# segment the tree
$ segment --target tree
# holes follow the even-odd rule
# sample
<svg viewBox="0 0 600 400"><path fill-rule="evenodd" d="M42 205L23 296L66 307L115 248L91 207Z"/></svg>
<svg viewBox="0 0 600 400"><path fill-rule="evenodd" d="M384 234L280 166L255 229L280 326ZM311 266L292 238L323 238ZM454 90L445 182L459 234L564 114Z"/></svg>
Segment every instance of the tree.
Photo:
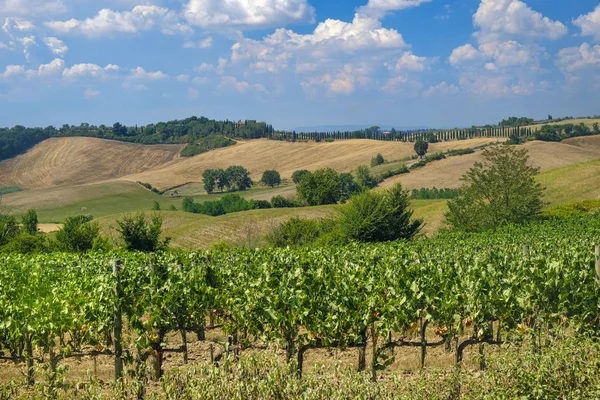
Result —
<svg viewBox="0 0 600 400"><path fill-rule="evenodd" d="M378 155L371 159L371 166L373 167L384 164L385 161L383 156L379 153Z"/></svg>
<svg viewBox="0 0 600 400"><path fill-rule="evenodd" d="M427 154L429 143L421 139L419 139L415 142L414 147L414 149L417 155L421 157L421 158Z"/></svg>
<svg viewBox="0 0 600 400"><path fill-rule="evenodd" d="M263 173L262 177L261 182L268 186L272 187L280 185L281 181L281 178L280 173L274 170L268 170Z"/></svg>
<svg viewBox="0 0 600 400"><path fill-rule="evenodd" d="M528 165L528 151L512 146L504 145L490 149L486 149L483 153L484 162L475 164L461 179L464 183L459 197L448 202L449 210L446 214L446 220L452 226L463 231L481 231L495 228L499 226L511 223L520 223L530 220L539 215L544 204L542 200L543 187L534 180L539 169Z"/></svg>
<svg viewBox="0 0 600 400"><path fill-rule="evenodd" d="M38 232L38 217L36 211L30 208L21 218L21 222L23 229L27 234L32 235L36 235Z"/></svg>
<svg viewBox="0 0 600 400"><path fill-rule="evenodd" d="M548 120L553 120L553 119L552 115L548 115L548 119L547 117Z"/></svg>
<svg viewBox="0 0 600 400"><path fill-rule="evenodd" d="M161 209L160 203L159 202L155 200L152 208L153 211L160 211Z"/></svg>
<svg viewBox="0 0 600 400"><path fill-rule="evenodd" d="M391 190L379 192L367 191L352 197L351 202L342 209L342 215L339 222L342 233L349 239L361 242L382 242L413 238L420 230L423 224L422 219L411 220L413 212L410 208L410 199L408 191L404 191L401 185L397 184Z"/></svg>
<svg viewBox="0 0 600 400"><path fill-rule="evenodd" d="M216 170L209 169L204 171L203 176L204 188L208 194L212 194L214 191L216 186L217 172Z"/></svg>
<svg viewBox="0 0 600 400"><path fill-rule="evenodd" d="M600 130L599 125L596 121L596 123L594 123L592 127L594 134L600 134Z"/></svg>
<svg viewBox="0 0 600 400"><path fill-rule="evenodd" d="M249 176L249 172L245 168L241 166L230 166L225 171L227 175L229 187L239 191L242 191L252 187L252 181Z"/></svg>
<svg viewBox="0 0 600 400"><path fill-rule="evenodd" d="M91 222L90 217L82 215L66 218L62 228L56 234L56 239L59 249L68 252L84 252L92 249L95 240L99 235L99 224Z"/></svg>
<svg viewBox="0 0 600 400"><path fill-rule="evenodd" d="M170 237L161 241L162 227L163 220L161 216L155 215L148 220L142 212L133 216L125 216L120 220L117 221L117 230L121 235L127 250L132 251L154 252L165 249L170 241Z"/></svg>
<svg viewBox="0 0 600 400"><path fill-rule="evenodd" d="M302 169L304 170L299 170L295 171L292 175L292 180L295 184L299 184L303 176L310 172L308 170Z"/></svg>
<svg viewBox="0 0 600 400"><path fill-rule="evenodd" d="M349 199L351 195L361 191L362 189L356 182L352 174L348 173L339 174L330 168L315 171L314 173L308 173L304 175L297 187L298 198L302 202L311 206L333 204Z"/></svg>
<svg viewBox="0 0 600 400"><path fill-rule="evenodd" d="M370 169L366 166L360 166L357 171L357 175L356 180L361 187L365 189L371 189L377 186L377 181L371 174Z"/></svg>
<svg viewBox="0 0 600 400"><path fill-rule="evenodd" d="M13 216L0 215L0 246L1 246L9 242L10 240L19 235L19 228L18 224L16 220Z"/></svg>

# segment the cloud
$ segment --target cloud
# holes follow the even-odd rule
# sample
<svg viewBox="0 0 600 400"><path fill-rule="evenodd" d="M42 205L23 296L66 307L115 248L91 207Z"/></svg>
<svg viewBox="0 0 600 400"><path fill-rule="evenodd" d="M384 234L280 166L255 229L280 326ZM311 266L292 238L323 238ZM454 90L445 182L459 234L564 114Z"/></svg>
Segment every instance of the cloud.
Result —
<svg viewBox="0 0 600 400"><path fill-rule="evenodd" d="M67 9L62 0L0 0L0 15L23 16L43 16L59 14L65 12Z"/></svg>
<svg viewBox="0 0 600 400"><path fill-rule="evenodd" d="M267 93L266 88L261 84L251 84L246 81L240 81L236 78L232 76L223 76L220 81L219 87L227 88L231 88L240 93L244 93L251 89L261 92Z"/></svg>
<svg viewBox="0 0 600 400"><path fill-rule="evenodd" d="M579 27L583 36L594 36L595 40L600 41L600 3L593 11L587 14L579 16L578 18L572 22Z"/></svg>
<svg viewBox="0 0 600 400"><path fill-rule="evenodd" d="M310 78L301 83L301 84L306 91L315 93L315 89L320 86L325 86L330 94L343 94L348 95L354 92L357 86L366 86L370 81L370 76L373 71L368 65L355 66L350 64L346 64L339 70L332 74L325 74L321 76Z"/></svg>
<svg viewBox="0 0 600 400"><path fill-rule="evenodd" d="M13 77L25 75L26 70L24 66L20 65L7 65L4 72L0 74L0 78L4 80L8 80Z"/></svg>
<svg viewBox="0 0 600 400"><path fill-rule="evenodd" d="M369 0L368 5L358 8L358 13L374 18L381 19L387 12L392 11L396 11L419 6L424 3L430 2L432 0Z"/></svg>
<svg viewBox="0 0 600 400"><path fill-rule="evenodd" d="M481 42L506 39L518 37L556 39L563 37L569 32L566 26L559 21L553 21L528 7L525 3L519 0L482 0L478 9L473 18L474 25L481 30L475 34Z"/></svg>
<svg viewBox="0 0 600 400"><path fill-rule="evenodd" d="M433 86L426 90L423 94L425 97L440 96L446 96L458 94L460 90L456 85L450 84L450 85L444 81L439 84L435 86Z"/></svg>
<svg viewBox="0 0 600 400"><path fill-rule="evenodd" d="M169 78L169 76L161 71L151 72L146 72L143 68L138 66L138 67L132 70L132 74L127 79L136 80L165 80Z"/></svg>
<svg viewBox="0 0 600 400"><path fill-rule="evenodd" d="M559 51L556 63L559 69L565 74L569 74L588 69L600 69L600 45L591 46L589 43L583 43L582 46L566 48Z"/></svg>
<svg viewBox="0 0 600 400"><path fill-rule="evenodd" d="M10 17L5 19L5 22L2 27L3 31L12 36L12 32L16 31L22 32L26 31L30 31L35 29L35 25L28 20L20 18L12 18Z"/></svg>
<svg viewBox="0 0 600 400"><path fill-rule="evenodd" d="M57 38L53 37L48 37L43 40L52 53L59 56L63 56L68 52L68 48L65 43Z"/></svg>
<svg viewBox="0 0 600 400"><path fill-rule="evenodd" d="M91 89L86 89L84 92L84 98L89 99L91 99L100 95L100 91L95 90Z"/></svg>
<svg viewBox="0 0 600 400"><path fill-rule="evenodd" d="M308 4L306 0L256 0L252 1L246 0L190 0L184 9L184 14L189 23L196 26L221 28L226 27L245 29L274 27L295 22L313 22L315 17L315 9Z"/></svg>
<svg viewBox="0 0 600 400"><path fill-rule="evenodd" d="M67 80L75 80L80 78L89 77L105 77L110 72L115 72L120 70L120 67L116 65L110 64L104 67L101 67L95 64L87 63L79 63L81 64L76 64L71 67L64 70L63 73L63 78Z"/></svg>
<svg viewBox="0 0 600 400"><path fill-rule="evenodd" d="M139 32L151 30L158 26L162 33L171 35L174 34L190 32L190 28L181 21L179 15L175 12L168 9L152 5L135 6L132 11L119 12L108 9L101 9L95 17L82 20L72 19L65 21L52 21L44 23L47 27L61 34L78 34L90 37L116 37L123 34L135 34Z"/></svg>
<svg viewBox="0 0 600 400"><path fill-rule="evenodd" d="M34 36L31 36L27 37L19 38L18 41L22 44L23 48L23 52L25 56L26 61L30 63L31 57L30 48L37 45L36 41Z"/></svg>
<svg viewBox="0 0 600 400"><path fill-rule="evenodd" d="M449 61L451 65L455 65L460 64L466 61L478 60L482 56L481 53L470 44L465 44L454 49L449 57Z"/></svg>
<svg viewBox="0 0 600 400"><path fill-rule="evenodd" d="M177 76L176 80L179 82L187 82L191 79L190 75L185 74L181 74Z"/></svg>
<svg viewBox="0 0 600 400"><path fill-rule="evenodd" d="M184 48L192 48L205 49L212 48L213 46L213 38L209 36L209 37L206 38L198 42L189 41L184 43Z"/></svg>
<svg viewBox="0 0 600 400"><path fill-rule="evenodd" d="M385 66L389 69L398 72L419 72L424 71L426 67L427 57L421 57L417 56L410 51L403 54L396 62L392 63L385 63Z"/></svg>

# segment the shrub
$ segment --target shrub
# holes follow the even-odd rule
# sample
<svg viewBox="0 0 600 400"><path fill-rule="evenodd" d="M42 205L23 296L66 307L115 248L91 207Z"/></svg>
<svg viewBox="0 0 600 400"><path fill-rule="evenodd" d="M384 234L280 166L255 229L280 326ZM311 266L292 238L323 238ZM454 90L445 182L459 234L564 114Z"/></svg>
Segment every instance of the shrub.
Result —
<svg viewBox="0 0 600 400"><path fill-rule="evenodd" d="M152 209L154 211L160 211L161 209L160 203L158 201L154 201L154 203Z"/></svg>
<svg viewBox="0 0 600 400"><path fill-rule="evenodd" d="M323 220L307 219L294 217L289 220L276 227L267 237L268 243L276 247L299 246L304 246L312 243L325 233L332 232L334 224L329 220Z"/></svg>
<svg viewBox="0 0 600 400"><path fill-rule="evenodd" d="M410 203L408 192L403 190L399 184L387 191L379 192L367 191L353 197L351 201L342 211L340 222L341 231L349 239L361 242L379 242L392 241L400 239L412 239L420 230L424 220L411 220L413 212L409 209Z"/></svg>
<svg viewBox="0 0 600 400"><path fill-rule="evenodd" d="M249 201L251 209L269 209L271 208L271 204L269 201L263 200L251 200Z"/></svg>
<svg viewBox="0 0 600 400"><path fill-rule="evenodd" d="M5 245L1 247L1 252L24 254L32 254L45 253L49 251L49 247L45 236L37 234L33 235L23 231L22 233L11 238Z"/></svg>
<svg viewBox="0 0 600 400"><path fill-rule="evenodd" d="M308 170L296 170L292 175L292 179L295 184L299 184L301 180L304 175L310 173Z"/></svg>
<svg viewBox="0 0 600 400"><path fill-rule="evenodd" d="M366 166L360 166L357 171L357 176L356 180L359 185L366 189L371 189L377 186L378 182L371 174L370 169Z"/></svg>
<svg viewBox="0 0 600 400"><path fill-rule="evenodd" d="M416 200L444 199L452 199L457 198L460 194L460 189L439 189L435 188L430 189L426 188L417 189L413 189L411 197Z"/></svg>
<svg viewBox="0 0 600 400"><path fill-rule="evenodd" d="M283 196L279 195L274 197L271 200L271 204L272 208L292 208L296 206L296 204L292 201L283 197Z"/></svg>
<svg viewBox="0 0 600 400"><path fill-rule="evenodd" d="M274 170L268 170L263 173L262 177L261 182L268 186L272 187L277 186L281 184L281 178L280 173Z"/></svg>
<svg viewBox="0 0 600 400"><path fill-rule="evenodd" d="M385 160L383 156L379 153L379 154L371 159L371 167L373 167L384 164Z"/></svg>
<svg viewBox="0 0 600 400"><path fill-rule="evenodd" d="M120 220L117 221L117 230L121 235L124 242L124 247L130 251L134 251L153 252L166 249L170 241L170 237L161 241L160 237L162 232L162 224L163 220L161 216L155 214L149 221L142 212L133 216L125 216Z"/></svg>
<svg viewBox="0 0 600 400"><path fill-rule="evenodd" d="M90 217L81 215L66 218L62 228L56 234L56 238L57 246L60 250L70 252L83 252L92 250L94 241L99 236L99 225L96 223L92 223Z"/></svg>
<svg viewBox="0 0 600 400"><path fill-rule="evenodd" d="M30 208L21 218L21 222L23 229L27 234L32 235L36 235L38 232L38 217L36 211Z"/></svg>
<svg viewBox="0 0 600 400"><path fill-rule="evenodd" d="M404 165L400 167L399 168L390 170L385 172L380 175L378 181L380 182L391 177L403 174L410 173L410 169L405 165Z"/></svg>
<svg viewBox="0 0 600 400"><path fill-rule="evenodd" d="M362 189L356 182L350 173L339 174L330 168L315 171L314 173L308 173L304 175L297 187L298 197L301 202L311 206L333 204L349 199L351 195L361 191Z"/></svg>

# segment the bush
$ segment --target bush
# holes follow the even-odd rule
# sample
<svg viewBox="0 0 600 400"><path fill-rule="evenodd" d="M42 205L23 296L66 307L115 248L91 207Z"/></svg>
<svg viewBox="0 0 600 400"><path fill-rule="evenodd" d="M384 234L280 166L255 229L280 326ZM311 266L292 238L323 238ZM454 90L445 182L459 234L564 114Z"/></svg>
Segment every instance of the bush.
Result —
<svg viewBox="0 0 600 400"><path fill-rule="evenodd" d="M384 164L385 162L385 160L383 156L379 153L379 154L371 159L371 167L373 167Z"/></svg>
<svg viewBox="0 0 600 400"><path fill-rule="evenodd" d="M161 216L157 215L148 220L143 213L132 216L124 216L122 219L117 221L117 230L121 235L124 242L124 247L129 251L134 251L153 252L166 249L170 241L170 237L161 241L160 237L162 232L162 224L163 220Z"/></svg>
<svg viewBox="0 0 600 400"><path fill-rule="evenodd" d="M50 250L45 236L38 234L33 235L23 231L21 234L15 236L3 246L1 248L1 252L20 254L34 254L45 253Z"/></svg>
<svg viewBox="0 0 600 400"><path fill-rule="evenodd" d="M377 186L378 182L371 174L370 169L366 166L359 166L357 173L357 183L365 189L371 189Z"/></svg>
<svg viewBox="0 0 600 400"><path fill-rule="evenodd" d="M400 175L410 173L410 169L405 165L402 166L396 169L393 169L389 171L382 173L379 177L378 181L380 182L391 177Z"/></svg>
<svg viewBox="0 0 600 400"><path fill-rule="evenodd" d="M256 208L257 204L265 207L264 203L253 203L236 194L228 194L216 201L207 201L203 203L195 203L192 197L185 197L182 202L182 207L184 211L198 214L202 214L212 216L218 216L230 213L246 211Z"/></svg>
<svg viewBox="0 0 600 400"><path fill-rule="evenodd" d="M11 216L0 215L0 246L1 246L9 242L13 238L19 234L19 227L15 218Z"/></svg>
<svg viewBox="0 0 600 400"><path fill-rule="evenodd" d="M304 246L315 242L320 236L333 230L334 224L331 220L324 220L306 219L294 217L289 220L276 227L267 237L268 243L276 247L299 246Z"/></svg>
<svg viewBox="0 0 600 400"><path fill-rule="evenodd" d="M304 175L310 173L308 170L296 170L292 175L292 179L294 183L295 184L299 184L301 180Z"/></svg>
<svg viewBox="0 0 600 400"><path fill-rule="evenodd" d="M99 235L99 225L96 223L92 223L90 217L81 215L66 218L63 225L63 228L57 232L56 237L57 246L60 250L68 252L85 252L93 249L93 244L95 240Z"/></svg>
<svg viewBox="0 0 600 400"><path fill-rule="evenodd" d="M447 151L446 154L448 156L458 156L462 155L473 154L475 151L475 149L471 148L465 148L463 149L455 149Z"/></svg>
<svg viewBox="0 0 600 400"><path fill-rule="evenodd" d="M296 203L291 200L287 199L280 195L276 196L271 199L271 207L274 208L291 208L296 207Z"/></svg>
<svg viewBox="0 0 600 400"><path fill-rule="evenodd" d="M408 192L403 190L399 183L389 191L377 192L367 191L353 197L351 201L342 211L342 215L339 222L341 231L348 239L364 242L379 242L392 241L400 239L412 239L420 230L424 220L411 220L413 212L409 209L410 203Z"/></svg>
<svg viewBox="0 0 600 400"><path fill-rule="evenodd" d="M207 136L200 138L197 142L193 144L189 144L181 151L180 155L183 157L190 157L204 153L215 149L227 147L236 144L236 142L222 135L216 134L211 134Z"/></svg>
<svg viewBox="0 0 600 400"><path fill-rule="evenodd" d="M280 173L274 170L268 170L263 173L262 177L261 182L268 186L272 187L277 186L281 184L281 178Z"/></svg>
<svg viewBox="0 0 600 400"><path fill-rule="evenodd" d="M330 168L315 171L314 173L308 173L304 175L297 187L298 198L301 202L311 206L333 204L349 199L352 194L360 192L362 189L356 182L353 176L348 173L339 174Z"/></svg>
<svg viewBox="0 0 600 400"><path fill-rule="evenodd" d="M263 200L251 200L249 201L251 209L269 209L271 208L271 204L269 201Z"/></svg>
<svg viewBox="0 0 600 400"><path fill-rule="evenodd" d="M154 211L160 211L161 209L160 203L158 201L154 201L154 203L152 209Z"/></svg>
<svg viewBox="0 0 600 400"><path fill-rule="evenodd" d="M457 198L460 194L460 189L438 189L434 187L433 189L424 188L418 189L413 189L412 194L412 199L419 200L442 199L452 199Z"/></svg>
<svg viewBox="0 0 600 400"><path fill-rule="evenodd" d="M21 218L21 222L23 229L27 234L32 235L36 235L38 232L38 217L36 211L30 208Z"/></svg>

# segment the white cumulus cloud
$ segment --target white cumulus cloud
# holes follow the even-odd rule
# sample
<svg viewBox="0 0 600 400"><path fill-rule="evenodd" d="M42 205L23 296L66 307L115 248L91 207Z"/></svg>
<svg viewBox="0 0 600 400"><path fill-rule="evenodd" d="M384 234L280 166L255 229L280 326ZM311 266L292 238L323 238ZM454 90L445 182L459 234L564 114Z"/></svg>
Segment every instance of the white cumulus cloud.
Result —
<svg viewBox="0 0 600 400"><path fill-rule="evenodd" d="M423 93L424 97L439 96L443 96L454 95L460 92L458 87L453 84L449 84L444 81L439 84L435 86L432 86Z"/></svg>
<svg viewBox="0 0 600 400"><path fill-rule="evenodd" d="M498 40L519 37L540 38L557 39L566 35L569 32L565 25L559 21L554 21L527 6L523 1L517 0L482 0L477 11L473 17L474 24L481 30L476 34L481 41Z"/></svg>
<svg viewBox="0 0 600 400"><path fill-rule="evenodd" d="M600 45L591 46L589 43L583 43L582 46L566 48L559 51L557 58L557 65L562 72L568 74L573 73L577 71L589 69L600 69Z"/></svg>
<svg viewBox="0 0 600 400"><path fill-rule="evenodd" d="M146 72L143 68L138 66L137 68L133 69L131 75L129 75L128 79L135 80L165 80L169 78L169 76L161 71L150 72Z"/></svg>
<svg viewBox="0 0 600 400"><path fill-rule="evenodd" d="M53 37L46 37L48 38L44 38L44 42L53 54L60 56L64 56L68 51L68 47L67 46L64 42L57 38Z"/></svg>
<svg viewBox="0 0 600 400"><path fill-rule="evenodd" d="M203 27L214 27L221 28L225 27L246 28L265 28L279 26L289 23L304 21L313 22L315 15L315 9L308 4L307 0L190 0L185 7L184 14L190 24Z"/></svg>
<svg viewBox="0 0 600 400"><path fill-rule="evenodd" d="M69 68L66 68L63 72L63 78L69 80L73 80L86 77L105 77L109 72L114 71L118 71L121 69L116 65L110 64L104 67L95 64L89 63L78 63Z"/></svg>
<svg viewBox="0 0 600 400"><path fill-rule="evenodd" d="M100 95L100 91L99 91L92 89L86 89L84 92L84 96L86 99L90 99L96 97Z"/></svg>
<svg viewBox="0 0 600 400"><path fill-rule="evenodd" d="M581 29L581 34L585 36L594 36L595 40L600 40L600 3L593 11L587 14L580 16L572 22Z"/></svg>
<svg viewBox="0 0 600 400"><path fill-rule="evenodd" d="M153 5L141 5L133 8L132 11L125 11L121 12L108 9L101 9L96 16L82 20L72 19L65 21L51 21L44 23L47 27L59 33L66 34L79 34L91 37L116 37L123 34L134 34L144 31L148 31L157 27L165 34L173 34L189 32L190 28L182 22L178 14L171 10Z"/></svg>

